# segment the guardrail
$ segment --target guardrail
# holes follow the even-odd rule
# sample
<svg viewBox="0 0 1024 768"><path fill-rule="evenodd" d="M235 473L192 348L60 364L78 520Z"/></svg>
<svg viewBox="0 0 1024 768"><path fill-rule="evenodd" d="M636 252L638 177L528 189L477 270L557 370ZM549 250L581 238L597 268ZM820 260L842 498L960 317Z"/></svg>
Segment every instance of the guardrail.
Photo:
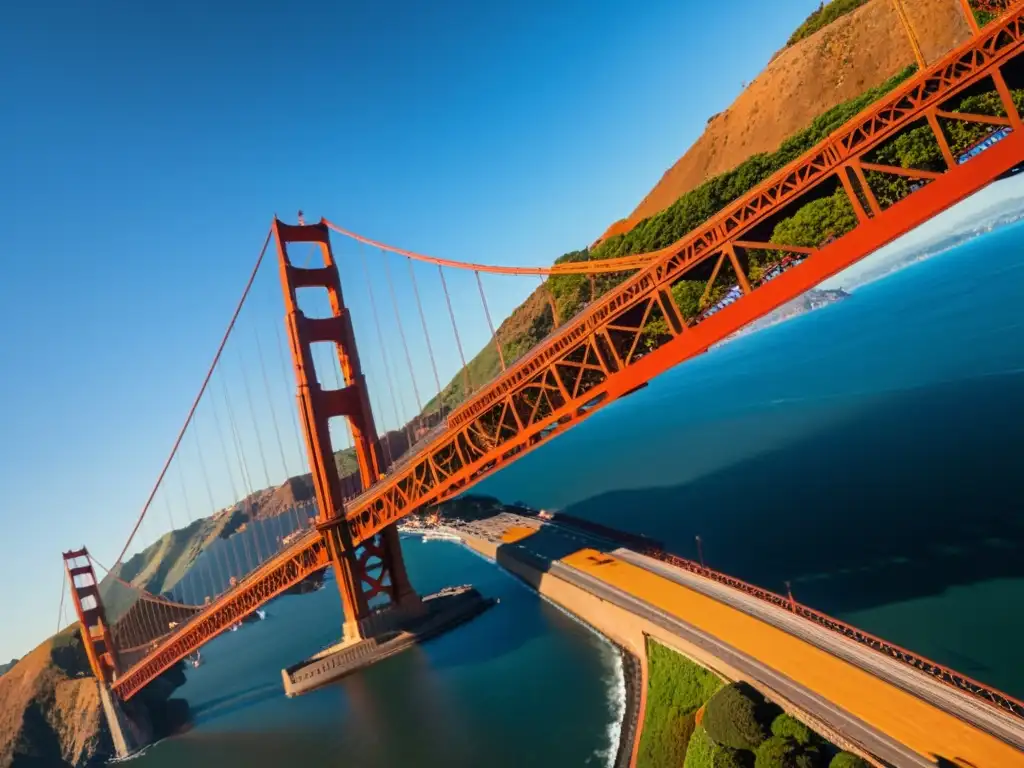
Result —
<svg viewBox="0 0 1024 768"><path fill-rule="evenodd" d="M753 585L731 576L708 568L698 563L655 548L648 548L640 553L740 591L758 599L789 611L807 620L926 674L943 683L985 701L1017 719L1024 720L1024 703L1004 693L909 650L887 641L799 603L793 599Z"/></svg>

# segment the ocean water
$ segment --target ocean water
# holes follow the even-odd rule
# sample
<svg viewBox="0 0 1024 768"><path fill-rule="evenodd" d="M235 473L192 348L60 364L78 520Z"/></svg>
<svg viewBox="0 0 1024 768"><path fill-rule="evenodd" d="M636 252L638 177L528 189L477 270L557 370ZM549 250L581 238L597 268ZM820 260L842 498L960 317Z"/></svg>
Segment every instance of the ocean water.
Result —
<svg viewBox="0 0 1024 768"><path fill-rule="evenodd" d="M570 513L661 539L674 552L695 556L694 535L701 535L707 564L780 592L789 580L797 599L1023 697L1024 669L1017 650L1024 627L1024 500L1020 469L1024 448L1024 257L1024 226L1017 223L855 290L849 299L728 343L668 373L479 485L474 491ZM502 600L498 607L456 631L329 688L291 701L283 698L279 669L337 639L340 610L333 583L313 595L282 598L268 606L268 619L217 639L204 650L205 663L178 693L191 702L196 720L188 732L154 746L137 760L145 766L265 766L298 763L353 766L606 765L617 740L616 719L621 695L617 657L603 641L484 560L450 543L404 541L413 583L422 591L469 581Z"/></svg>
<svg viewBox="0 0 1024 768"><path fill-rule="evenodd" d="M617 652L593 632L544 601L510 575L455 543L428 542L412 537L403 541L410 576L418 590L428 593L450 584L471 583L501 603L459 629L333 685L291 700L284 696L279 670L337 641L342 614L334 580L313 594L280 598L266 607L267 618L215 639L202 650L203 665L187 671L188 682L174 694L189 701L194 719L188 731L152 746L130 762L145 768L218 766L345 765L371 768L401 766L479 766L607 765L618 744L618 721L621 716L621 668Z"/></svg>
<svg viewBox="0 0 1024 768"><path fill-rule="evenodd" d="M476 487L478 492L573 514L660 539L674 552L696 557L695 535L701 537L707 565L783 593L789 580L796 599L1016 695L1024 697L1024 664L1020 663L1018 638L1024 633L1024 496L1021 471L1024 443L1024 224L1016 223L854 290L850 298L728 343L661 376L647 388L610 407Z"/></svg>

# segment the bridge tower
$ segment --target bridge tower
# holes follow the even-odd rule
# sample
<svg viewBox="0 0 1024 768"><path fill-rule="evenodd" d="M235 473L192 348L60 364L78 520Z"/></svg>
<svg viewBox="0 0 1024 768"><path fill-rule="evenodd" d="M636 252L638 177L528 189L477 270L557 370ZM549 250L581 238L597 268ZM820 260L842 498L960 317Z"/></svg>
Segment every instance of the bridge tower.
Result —
<svg viewBox="0 0 1024 768"><path fill-rule="evenodd" d="M390 525L376 536L355 546L345 516L344 501L329 428L329 419L343 416L348 422L354 442L362 489L368 488L380 478L381 465L379 444L349 312L343 299L339 273L333 256L327 223L288 225L275 218L273 227L285 304L287 332L297 380L299 410L318 504L317 524L329 553L344 609L344 641L356 641L374 634L376 613L370 609L369 600L383 594L388 598L388 606L415 611L421 603L408 578L395 525ZM313 343L332 342L344 381L341 389L325 389L316 372L311 347ZM309 318L300 310L297 293L301 289L326 289L332 314L325 318ZM289 255L289 245L307 243L318 249L323 263L309 268L295 267Z"/></svg>
<svg viewBox="0 0 1024 768"><path fill-rule="evenodd" d="M79 622L81 637L93 674L100 683L108 685L120 671L119 662L102 601L96 576L87 549L83 547L79 550L64 552L63 557L72 599Z"/></svg>

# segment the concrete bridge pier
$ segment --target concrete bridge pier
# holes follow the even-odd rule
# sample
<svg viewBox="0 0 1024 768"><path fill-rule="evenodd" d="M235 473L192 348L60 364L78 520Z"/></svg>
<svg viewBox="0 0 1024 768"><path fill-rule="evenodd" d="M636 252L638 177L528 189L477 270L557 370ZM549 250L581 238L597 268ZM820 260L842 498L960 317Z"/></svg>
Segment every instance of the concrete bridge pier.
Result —
<svg viewBox="0 0 1024 768"><path fill-rule="evenodd" d="M106 720L111 736L116 757L122 759L129 756L153 741L153 730L149 722L141 723L127 713L119 700L104 681L98 679L99 692Z"/></svg>

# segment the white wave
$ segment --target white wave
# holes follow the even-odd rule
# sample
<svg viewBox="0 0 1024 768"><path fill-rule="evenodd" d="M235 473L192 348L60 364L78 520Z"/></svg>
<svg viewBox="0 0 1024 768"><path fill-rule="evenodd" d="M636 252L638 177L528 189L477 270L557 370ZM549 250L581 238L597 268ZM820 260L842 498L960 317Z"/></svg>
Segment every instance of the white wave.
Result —
<svg viewBox="0 0 1024 768"><path fill-rule="evenodd" d="M573 622L587 629L602 646L602 660L608 662L608 673L604 680L607 686L607 705L610 718L606 728L608 742L605 747L596 749L586 763L590 764L592 759L600 760L609 768L613 768L618 752L622 734L622 724L626 713L627 695L625 673L620 650L604 635L596 628L545 595L537 591L517 576L501 566L489 557L462 542L461 547L492 565L502 574L523 589L538 597Z"/></svg>
<svg viewBox="0 0 1024 768"><path fill-rule="evenodd" d="M627 694L624 668L620 651L602 636L601 640L608 646L607 650L612 653L604 658L610 658L608 673L603 680L607 687L607 701L609 721L606 727L607 747L594 750L592 757L601 761L609 768L614 768L622 736L622 724L626 714Z"/></svg>

